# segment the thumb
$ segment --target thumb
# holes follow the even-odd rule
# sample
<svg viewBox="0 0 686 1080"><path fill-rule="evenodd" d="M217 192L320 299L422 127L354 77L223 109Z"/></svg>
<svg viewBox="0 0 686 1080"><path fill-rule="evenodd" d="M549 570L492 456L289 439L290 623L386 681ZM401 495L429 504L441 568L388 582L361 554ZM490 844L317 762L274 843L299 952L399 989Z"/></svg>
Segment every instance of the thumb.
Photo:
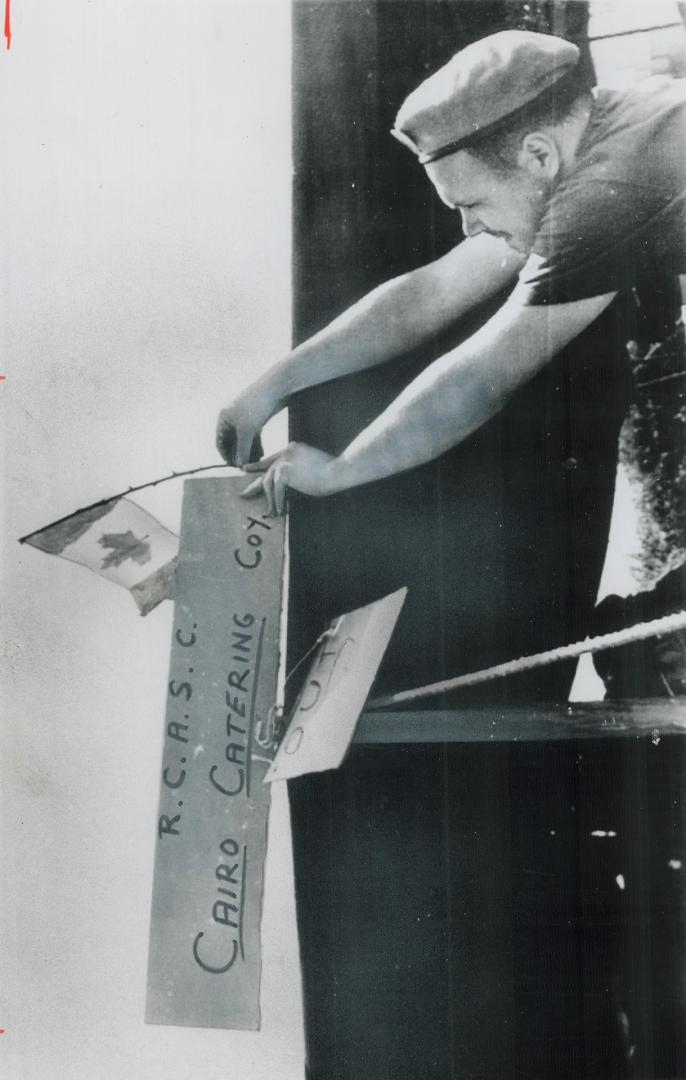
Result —
<svg viewBox="0 0 686 1080"><path fill-rule="evenodd" d="M263 449L259 432L256 434L250 430L239 432L237 439L236 464L241 467L246 463L259 461L262 457L263 453Z"/></svg>
<svg viewBox="0 0 686 1080"><path fill-rule="evenodd" d="M217 449L228 465L236 465L236 428L232 423L224 422L220 419L217 432L216 441Z"/></svg>
<svg viewBox="0 0 686 1080"><path fill-rule="evenodd" d="M254 437L250 448L250 452L248 460L250 462L254 462L258 461L262 458L264 453L260 435L258 432Z"/></svg>
<svg viewBox="0 0 686 1080"><path fill-rule="evenodd" d="M238 428L236 434L235 464L240 467L250 458L250 454L253 442L254 432L249 429Z"/></svg>

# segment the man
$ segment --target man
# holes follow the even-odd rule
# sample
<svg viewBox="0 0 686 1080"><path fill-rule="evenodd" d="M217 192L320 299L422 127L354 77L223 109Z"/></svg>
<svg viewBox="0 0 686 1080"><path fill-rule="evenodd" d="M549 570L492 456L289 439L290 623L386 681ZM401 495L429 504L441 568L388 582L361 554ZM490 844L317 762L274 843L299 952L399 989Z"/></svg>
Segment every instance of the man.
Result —
<svg viewBox="0 0 686 1080"><path fill-rule="evenodd" d="M580 335L630 291L625 337L613 339L609 319L595 346L619 357L625 341L639 336L641 316L634 300L656 262L683 270L684 94L677 85L658 80L645 92L591 95L577 79L577 49L558 38L507 31L469 46L409 97L397 116L395 134L414 151L443 202L461 212L466 239L446 256L377 289L278 364L221 413L217 442L226 459L259 473L244 495L265 491L272 513L282 513L288 488L314 496L334 494L420 466L459 444L477 449L450 482L467 493L457 512L445 497L447 529L457 548L469 546L461 575L442 575L435 650L417 628L404 650L406 679L421 683L426 654L451 659L449 674L514 656L531 640L583 623L595 600L605 538L588 538L609 521L618 431L625 404L611 378L620 365L578 345ZM608 820L584 786L599 762L569 746L478 746L379 748L334 773L297 780L290 789L311 1076L315 1078L490 1076L566 1077L628 1075L649 1041L636 1038L647 1010L627 1002L622 935L613 905L624 864L592 870L593 889L584 894L576 815L596 814L587 831ZM249 463L254 441L265 421L298 391L390 360L437 336L472 309L508 289L511 293L495 315L461 345L442 354L339 453L296 443L264 462ZM529 499L521 514L534 519L519 527L514 502ZM367 552L355 548L361 579ZM576 355L557 363L570 342Z"/></svg>
<svg viewBox="0 0 686 1080"><path fill-rule="evenodd" d="M496 413L507 399L606 308L620 288L639 286L658 259L677 272L686 270L683 219L686 165L682 148L686 94L679 83L652 79L650 89L625 95L603 94L594 99L574 82L578 48L562 39L520 31L505 31L467 47L409 97L399 112L394 135L413 148L442 201L461 213L466 240L446 256L375 291L269 371L220 414L217 444L228 462L264 473L243 494L264 489L272 512L283 513L287 487L312 495L326 495L417 466L456 444ZM408 349L517 279L519 283L497 315L463 345L439 359L337 458L295 443L268 461L246 465L253 440L265 422L298 390L378 364Z"/></svg>
<svg viewBox="0 0 686 1080"><path fill-rule="evenodd" d="M676 273L685 271L683 123L686 94L680 84L657 78L630 94L589 93L577 79L578 48L559 38L519 31L505 31L470 45L410 95L398 114L394 134L414 151L443 202L461 213L466 240L441 259L378 288L267 373L220 414L217 444L228 462L264 473L245 490L246 497L264 489L272 513L283 513L288 487L316 496L334 493L421 465L459 443L496 414L511 397L605 310L620 290L652 288L655 269ZM247 464L251 444L265 422L297 391L383 362L412 348L516 281L508 300L476 334L429 367L337 457L295 442L269 460ZM663 312L667 328L672 312Z"/></svg>

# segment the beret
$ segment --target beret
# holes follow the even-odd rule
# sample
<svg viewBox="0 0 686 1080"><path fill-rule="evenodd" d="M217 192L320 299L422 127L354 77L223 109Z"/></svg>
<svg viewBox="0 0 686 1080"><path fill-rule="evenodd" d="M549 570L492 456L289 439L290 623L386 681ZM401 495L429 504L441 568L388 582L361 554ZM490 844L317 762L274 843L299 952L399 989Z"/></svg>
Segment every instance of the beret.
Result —
<svg viewBox="0 0 686 1080"><path fill-rule="evenodd" d="M506 30L476 41L454 55L448 63L423 82L405 101L398 112L392 134L417 155L421 164L427 164L476 143L506 124L508 118L541 96L576 67L580 54L577 46L559 37L527 31Z"/></svg>

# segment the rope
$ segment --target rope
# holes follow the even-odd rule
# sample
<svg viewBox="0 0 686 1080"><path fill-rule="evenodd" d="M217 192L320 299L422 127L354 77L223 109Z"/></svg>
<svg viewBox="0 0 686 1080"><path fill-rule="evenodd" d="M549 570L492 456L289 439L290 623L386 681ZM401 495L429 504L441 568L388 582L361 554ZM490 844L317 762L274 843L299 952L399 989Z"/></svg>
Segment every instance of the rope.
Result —
<svg viewBox="0 0 686 1080"><path fill-rule="evenodd" d="M376 698L368 702L366 709L371 710L408 703L423 697L439 695L457 689L477 685L563 660L578 658L582 655L633 643L653 637L686 629L686 610L678 613L564 646L506 662L484 669L420 687Z"/></svg>

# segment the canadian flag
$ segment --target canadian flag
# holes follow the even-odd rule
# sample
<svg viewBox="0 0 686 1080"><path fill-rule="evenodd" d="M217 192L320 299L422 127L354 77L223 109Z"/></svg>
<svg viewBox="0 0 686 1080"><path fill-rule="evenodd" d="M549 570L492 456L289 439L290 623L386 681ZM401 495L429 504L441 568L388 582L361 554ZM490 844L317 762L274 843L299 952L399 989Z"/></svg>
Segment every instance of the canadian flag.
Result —
<svg viewBox="0 0 686 1080"><path fill-rule="evenodd" d="M179 538L150 514L128 498L118 497L81 511L23 538L25 543L41 550L83 565L130 591L142 615L146 615L163 600L172 597L179 542Z"/></svg>

